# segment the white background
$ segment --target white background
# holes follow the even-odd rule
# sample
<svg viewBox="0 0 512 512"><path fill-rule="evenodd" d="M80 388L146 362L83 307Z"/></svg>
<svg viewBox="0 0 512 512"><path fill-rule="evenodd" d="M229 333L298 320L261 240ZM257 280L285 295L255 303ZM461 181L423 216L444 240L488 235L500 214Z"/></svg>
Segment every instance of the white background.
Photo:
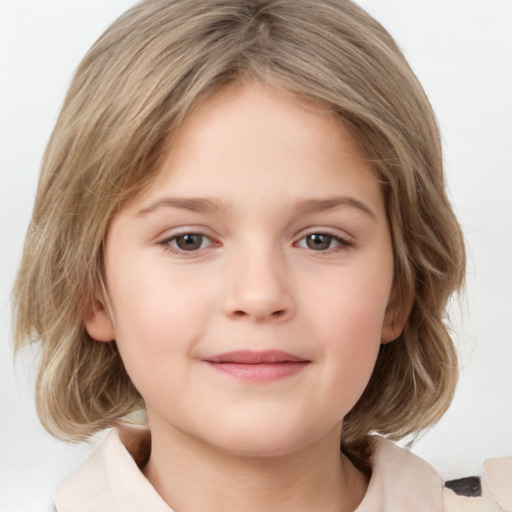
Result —
<svg viewBox="0 0 512 512"><path fill-rule="evenodd" d="M461 354L462 374L455 401L443 420L414 446L414 451L428 460L447 478L480 473L484 458L512 454L512 32L512 0L360 0L360 4L380 20L397 39L425 88L438 115L444 138L446 170L450 195L465 232L469 258L467 291L452 309L453 330ZM135 2L131 0L0 0L0 408L0 512L41 511L51 508L53 491L59 480L78 464L90 450L89 445L71 446L52 439L38 424L33 405L33 378L36 363L32 351L24 352L13 365L10 335L9 293L18 263L35 192L40 159L73 72L82 55L115 17Z"/></svg>

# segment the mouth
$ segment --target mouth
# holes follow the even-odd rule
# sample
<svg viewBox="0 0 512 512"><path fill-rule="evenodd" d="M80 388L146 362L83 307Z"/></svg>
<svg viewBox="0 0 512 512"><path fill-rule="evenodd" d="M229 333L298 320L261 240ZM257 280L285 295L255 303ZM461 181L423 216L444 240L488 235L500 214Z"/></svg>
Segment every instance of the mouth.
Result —
<svg viewBox="0 0 512 512"><path fill-rule="evenodd" d="M311 361L292 354L277 350L255 351L244 350L225 353L206 358L204 361L214 369L237 379L246 381L265 382L276 380L291 376L306 368Z"/></svg>

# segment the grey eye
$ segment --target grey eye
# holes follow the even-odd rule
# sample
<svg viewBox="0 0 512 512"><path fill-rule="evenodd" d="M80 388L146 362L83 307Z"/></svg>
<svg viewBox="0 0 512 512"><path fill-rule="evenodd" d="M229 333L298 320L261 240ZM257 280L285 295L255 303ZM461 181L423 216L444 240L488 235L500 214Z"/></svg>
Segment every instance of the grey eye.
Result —
<svg viewBox="0 0 512 512"><path fill-rule="evenodd" d="M329 235L323 234L313 234L305 236L306 245L309 249L316 250L325 250L330 248L333 241L333 237Z"/></svg>
<svg viewBox="0 0 512 512"><path fill-rule="evenodd" d="M204 241L205 237L201 234L189 233L188 234L177 236L173 239L174 245L179 249L185 251L193 251L202 248Z"/></svg>

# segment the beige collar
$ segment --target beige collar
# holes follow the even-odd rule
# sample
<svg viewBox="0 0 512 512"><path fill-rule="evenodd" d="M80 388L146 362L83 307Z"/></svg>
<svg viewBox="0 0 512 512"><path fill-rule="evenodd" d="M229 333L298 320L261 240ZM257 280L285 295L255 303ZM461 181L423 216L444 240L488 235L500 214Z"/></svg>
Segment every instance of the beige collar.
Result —
<svg viewBox="0 0 512 512"><path fill-rule="evenodd" d="M140 470L136 462L144 459L144 447L148 446L149 432L146 428L135 426L123 426L110 432L100 445L84 463L61 483L55 497L57 512L128 512L132 511L165 512L173 512L158 494ZM427 463L410 452L400 448L384 438L375 437L376 448L372 463L373 471L368 490L362 502L355 512L443 512L442 480L435 470Z"/></svg>

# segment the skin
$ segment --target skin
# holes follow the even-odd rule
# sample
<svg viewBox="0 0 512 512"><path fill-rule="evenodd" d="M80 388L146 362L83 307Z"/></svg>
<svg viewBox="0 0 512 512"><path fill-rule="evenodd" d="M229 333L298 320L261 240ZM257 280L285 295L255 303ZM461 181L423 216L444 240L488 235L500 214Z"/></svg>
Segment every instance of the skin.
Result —
<svg viewBox="0 0 512 512"><path fill-rule="evenodd" d="M346 127L301 99L257 82L244 82L225 87L193 112L171 143L169 154L153 185L118 212L112 220L106 237L105 270L108 299L99 296L85 323L89 334L98 341L116 340L127 371L145 401L152 434L152 453L144 473L163 498L177 511L264 510L310 510L335 511L354 510L363 497L368 482L338 449L343 418L361 395L372 373L380 344L392 341L401 333L392 304L393 253L383 194L372 169ZM304 362L297 372L275 379L246 379L220 371L208 361L222 353L242 350L277 350L292 354Z"/></svg>

